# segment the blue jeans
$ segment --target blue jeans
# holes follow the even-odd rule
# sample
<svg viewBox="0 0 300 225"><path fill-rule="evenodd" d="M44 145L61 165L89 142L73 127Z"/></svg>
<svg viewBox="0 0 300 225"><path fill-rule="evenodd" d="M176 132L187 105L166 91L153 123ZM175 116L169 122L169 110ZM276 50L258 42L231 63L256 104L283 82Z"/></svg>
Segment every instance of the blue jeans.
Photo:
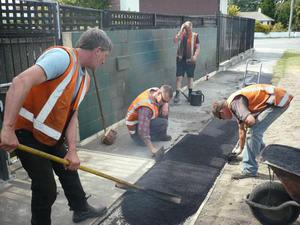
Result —
<svg viewBox="0 0 300 225"><path fill-rule="evenodd" d="M256 158L259 154L261 152L263 141L263 135L264 133L267 129L288 107L283 108L271 106L272 107L269 107L259 114L257 118L256 117L256 122L253 126L248 128L246 136L246 141L243 152L243 173L250 173L255 175L257 174L258 166L256 159Z"/></svg>

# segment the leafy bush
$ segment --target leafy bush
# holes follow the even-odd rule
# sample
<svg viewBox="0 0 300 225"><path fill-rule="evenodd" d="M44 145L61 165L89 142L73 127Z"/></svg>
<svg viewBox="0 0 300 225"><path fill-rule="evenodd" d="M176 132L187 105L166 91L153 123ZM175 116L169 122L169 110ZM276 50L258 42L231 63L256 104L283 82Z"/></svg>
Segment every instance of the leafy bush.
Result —
<svg viewBox="0 0 300 225"><path fill-rule="evenodd" d="M271 26L266 24L263 24L258 21L256 21L255 24L255 32L262 32L266 34L268 34L271 30Z"/></svg>
<svg viewBox="0 0 300 225"><path fill-rule="evenodd" d="M279 23L275 23L272 28L271 31L274 32L282 32L287 31L287 30L281 22L277 22Z"/></svg>
<svg viewBox="0 0 300 225"><path fill-rule="evenodd" d="M240 8L238 6L234 5L229 5L228 10L227 8L228 14L228 15L233 16L237 16L239 14L240 10Z"/></svg>

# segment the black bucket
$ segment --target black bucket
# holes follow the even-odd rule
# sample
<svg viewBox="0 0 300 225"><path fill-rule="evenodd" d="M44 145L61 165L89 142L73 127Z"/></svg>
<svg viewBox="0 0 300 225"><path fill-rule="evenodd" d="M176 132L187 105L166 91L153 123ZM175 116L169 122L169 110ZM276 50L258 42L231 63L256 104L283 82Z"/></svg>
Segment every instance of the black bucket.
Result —
<svg viewBox="0 0 300 225"><path fill-rule="evenodd" d="M204 95L201 90L197 90L199 91L192 91L191 95L190 104L194 106L201 106L204 101Z"/></svg>

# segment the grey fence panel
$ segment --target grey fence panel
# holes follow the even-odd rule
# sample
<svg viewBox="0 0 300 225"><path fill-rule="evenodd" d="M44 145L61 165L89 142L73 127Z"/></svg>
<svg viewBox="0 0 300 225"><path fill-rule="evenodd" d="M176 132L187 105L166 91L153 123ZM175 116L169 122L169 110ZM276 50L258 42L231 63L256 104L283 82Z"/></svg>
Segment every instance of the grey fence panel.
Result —
<svg viewBox="0 0 300 225"><path fill-rule="evenodd" d="M124 119L128 107L132 100L142 91L148 88L166 83L175 87L176 74L176 56L177 44L173 44L173 38L179 28L174 29L155 29L133 30L116 30L107 32L114 44L114 48L106 63L97 71L98 84L102 101L103 101L106 124L112 124L120 120ZM195 80L210 72L215 71L218 67L216 60L217 27L202 27L192 29L199 34L201 52L197 62L195 74ZM83 139L103 129L98 110L94 84L91 84L89 92L79 109L80 138ZM76 43L81 33L74 33L72 42Z"/></svg>
<svg viewBox="0 0 300 225"><path fill-rule="evenodd" d="M238 17L233 17L222 15L219 18L220 27L219 25L220 32L219 39L219 62L223 62L249 49L253 48L254 36L254 32L255 20Z"/></svg>
<svg viewBox="0 0 300 225"><path fill-rule="evenodd" d="M101 16L102 11L98 10L79 7L71 6L60 6L60 23L62 31L83 31L87 29L89 27L96 27L101 28L102 26L102 14Z"/></svg>
<svg viewBox="0 0 300 225"><path fill-rule="evenodd" d="M39 55L41 55L44 50L50 46L55 45L55 36L49 37L28 37L22 38L20 37L0 38L0 70L2 75L0 78L0 83L6 83L11 82L14 76L18 75L18 74L32 65L35 61Z"/></svg>
<svg viewBox="0 0 300 225"><path fill-rule="evenodd" d="M26 35L38 34L41 35L51 35L55 34L55 18L56 20L55 4L51 3L43 2L25 1L15 0L1 0L0 14L1 16L0 23L1 37L7 37L11 35L14 36L19 35L23 37Z"/></svg>

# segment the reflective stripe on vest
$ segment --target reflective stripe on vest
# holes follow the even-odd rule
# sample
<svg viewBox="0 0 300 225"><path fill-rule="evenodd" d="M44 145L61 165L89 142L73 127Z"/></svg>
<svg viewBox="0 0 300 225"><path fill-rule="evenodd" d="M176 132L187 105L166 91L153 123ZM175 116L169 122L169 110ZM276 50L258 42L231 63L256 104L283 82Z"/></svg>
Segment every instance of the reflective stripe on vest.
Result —
<svg viewBox="0 0 300 225"><path fill-rule="evenodd" d="M59 140L62 134L61 132L54 129L45 124L44 123L50 113L53 109L56 103L59 98L63 93L66 87L70 82L73 76L76 71L78 65L77 60L78 62L77 58L72 49L69 51L71 54L74 62L72 67L70 71L67 75L55 89L51 94L36 118L34 118L34 114L23 107L21 109L19 113L19 115L33 123L33 127L37 130L50 137L56 140ZM86 94L82 90L80 98L82 98Z"/></svg>
<svg viewBox="0 0 300 225"><path fill-rule="evenodd" d="M273 105L279 107L284 107L289 104L289 103L293 98L293 96L289 94L283 89L272 85L264 84L256 84L244 88L240 90L235 92L232 95L231 94L227 100L228 105L231 105L231 103L236 96L242 95L248 99L248 109L252 112L258 112L263 110L269 105Z"/></svg>
<svg viewBox="0 0 300 225"><path fill-rule="evenodd" d="M191 58L194 54L194 47L195 37L195 33L192 33L191 46Z"/></svg>
<svg viewBox="0 0 300 225"><path fill-rule="evenodd" d="M26 119L32 122L33 123L33 127L43 133L52 138L59 141L61 134L60 132L55 130L39 121L35 119L34 120L34 115L30 112L24 108L21 108L19 115L20 115Z"/></svg>
<svg viewBox="0 0 300 225"><path fill-rule="evenodd" d="M151 100L147 99L140 101L132 107L132 109L127 113L126 120L126 125L134 125L138 123L138 120L133 121L129 121L127 120L132 113L138 108L143 105L145 104L143 103L147 103L151 104ZM156 118L155 117L155 112L153 112L152 119Z"/></svg>
<svg viewBox="0 0 300 225"><path fill-rule="evenodd" d="M71 80L72 76L73 76L75 71L76 71L77 61L78 60L73 60L75 61L71 70L67 76L65 78L56 88L52 93L42 109L38 115L36 119L37 120L42 123L44 122L52 110L58 99L62 94L64 90ZM76 59L76 56L75 56L73 51L71 49L70 53L71 52L73 59Z"/></svg>
<svg viewBox="0 0 300 225"><path fill-rule="evenodd" d="M143 106L147 107L152 111L152 115L151 119L155 119L157 117L158 113L154 107L153 103L149 98L150 92L152 91L156 91L160 88L155 88L157 87L148 89L140 94L130 105L126 116L125 123L127 126L128 130L130 134L134 134L136 132L135 129L136 124L138 124L138 111L137 113L138 108L143 107Z"/></svg>
<svg viewBox="0 0 300 225"><path fill-rule="evenodd" d="M190 57L188 58L188 55L187 55L187 59L189 59L192 59L190 58L194 55L195 51L195 40L197 37L197 33L193 32L192 33L187 39L186 46L187 44L186 48L187 48L189 44L189 40L190 41ZM182 39L180 39L180 41L178 43L177 54L178 58L182 59L182 55L179 55L178 52L181 47ZM188 52L187 50L187 54L188 54ZM192 39L190 40L188 39Z"/></svg>

